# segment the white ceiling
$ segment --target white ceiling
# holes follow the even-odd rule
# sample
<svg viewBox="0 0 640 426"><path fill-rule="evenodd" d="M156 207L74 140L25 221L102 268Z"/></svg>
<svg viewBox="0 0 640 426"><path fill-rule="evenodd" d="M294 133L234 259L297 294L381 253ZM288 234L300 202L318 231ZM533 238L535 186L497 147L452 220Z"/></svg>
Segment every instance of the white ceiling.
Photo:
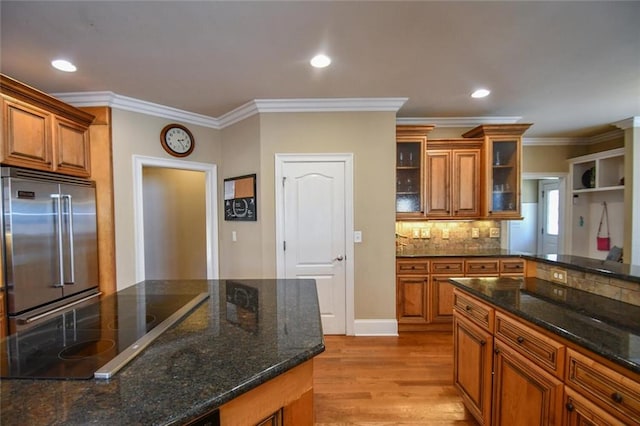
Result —
<svg viewBox="0 0 640 426"><path fill-rule="evenodd" d="M610 123L640 115L640 1L495 2L313 1L272 2L96 1L1 1L0 64L1 72L49 93L107 91L216 118L254 99L319 98L408 97L398 117L472 117L521 116L520 122L536 123L527 133L527 137L587 137L613 129ZM57 57L70 58L79 68L74 75L53 70L48 62ZM333 65L323 70L311 69L307 61L320 50L333 57ZM491 97L474 101L468 95L480 86L492 89Z"/></svg>

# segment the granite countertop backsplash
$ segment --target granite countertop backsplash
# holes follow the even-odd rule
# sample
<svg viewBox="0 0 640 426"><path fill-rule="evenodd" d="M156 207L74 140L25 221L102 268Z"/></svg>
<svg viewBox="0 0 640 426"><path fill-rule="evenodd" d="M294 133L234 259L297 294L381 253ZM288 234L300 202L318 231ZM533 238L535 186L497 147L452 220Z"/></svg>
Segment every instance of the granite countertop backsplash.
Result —
<svg viewBox="0 0 640 426"><path fill-rule="evenodd" d="M640 307L535 278L453 278L449 281L454 285L485 301L596 353L640 375Z"/></svg>
<svg viewBox="0 0 640 426"><path fill-rule="evenodd" d="M223 404L310 359L324 351L324 343L314 280L232 280L258 290L259 308L256 317L240 319L229 313L225 296L230 280L198 280L152 281L148 280L136 285L148 293L193 293L209 292L209 298L178 323L165 332L110 380L46 380L4 379L0 381L0 422L3 426L18 425L181 425L215 409Z"/></svg>

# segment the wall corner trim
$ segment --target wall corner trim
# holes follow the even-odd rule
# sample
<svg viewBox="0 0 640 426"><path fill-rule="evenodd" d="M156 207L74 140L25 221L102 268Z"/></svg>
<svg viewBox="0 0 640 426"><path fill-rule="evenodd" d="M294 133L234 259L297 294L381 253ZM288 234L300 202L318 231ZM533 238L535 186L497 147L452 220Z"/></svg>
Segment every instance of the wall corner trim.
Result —
<svg viewBox="0 0 640 426"><path fill-rule="evenodd" d="M354 321L354 332L355 336L398 336L398 325L396 319L360 319Z"/></svg>

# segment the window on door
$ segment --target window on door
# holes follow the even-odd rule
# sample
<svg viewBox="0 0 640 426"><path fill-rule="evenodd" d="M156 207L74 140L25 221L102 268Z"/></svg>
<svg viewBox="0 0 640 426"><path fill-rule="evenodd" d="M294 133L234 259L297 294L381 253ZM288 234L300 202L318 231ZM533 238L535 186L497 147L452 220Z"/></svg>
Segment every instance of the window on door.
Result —
<svg viewBox="0 0 640 426"><path fill-rule="evenodd" d="M547 212L546 219L546 224L545 228L548 235L558 236L559 232L559 212L560 208L559 203L559 189L554 189L548 191L545 195L545 200L547 204L546 208Z"/></svg>

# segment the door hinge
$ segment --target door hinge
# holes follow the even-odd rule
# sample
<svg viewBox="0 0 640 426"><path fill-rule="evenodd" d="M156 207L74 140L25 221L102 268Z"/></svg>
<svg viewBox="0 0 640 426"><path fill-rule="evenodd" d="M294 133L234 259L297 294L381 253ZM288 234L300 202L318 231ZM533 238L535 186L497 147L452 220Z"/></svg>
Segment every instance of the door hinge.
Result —
<svg viewBox="0 0 640 426"><path fill-rule="evenodd" d="M283 241L283 250L286 251L286 241Z"/></svg>
<svg viewBox="0 0 640 426"><path fill-rule="evenodd" d="M542 193L541 194L542 198L546 197L545 196L545 191L544 190L540 192Z"/></svg>
<svg viewBox="0 0 640 426"><path fill-rule="evenodd" d="M285 185L286 177L283 177L282 180L282 186L284 187Z"/></svg>

